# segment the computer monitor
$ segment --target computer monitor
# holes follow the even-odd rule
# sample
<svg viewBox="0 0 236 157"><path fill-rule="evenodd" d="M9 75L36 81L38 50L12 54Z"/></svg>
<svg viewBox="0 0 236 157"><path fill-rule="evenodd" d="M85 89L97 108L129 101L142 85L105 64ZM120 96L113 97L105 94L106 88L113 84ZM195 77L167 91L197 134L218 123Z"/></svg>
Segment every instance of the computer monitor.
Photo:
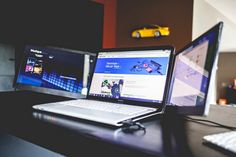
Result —
<svg viewBox="0 0 236 157"><path fill-rule="evenodd" d="M170 106L175 106L177 110L177 113L183 114L202 115L208 113L209 105L211 97L209 89L210 84L214 82L210 80L214 78L213 74L215 74L216 67L218 55L218 51L223 24L222 22L221 22L214 26L205 33L190 43L177 53L175 57L171 83L170 88L170 92L168 101Z"/></svg>
<svg viewBox="0 0 236 157"><path fill-rule="evenodd" d="M24 51L22 59L18 73L15 79L15 88L20 89L31 90L44 93L69 97L76 98L83 97L87 94L87 90L88 82L89 72L91 68L91 64L95 58L95 54L90 53L82 51L73 50L53 47L46 46L26 45Z"/></svg>

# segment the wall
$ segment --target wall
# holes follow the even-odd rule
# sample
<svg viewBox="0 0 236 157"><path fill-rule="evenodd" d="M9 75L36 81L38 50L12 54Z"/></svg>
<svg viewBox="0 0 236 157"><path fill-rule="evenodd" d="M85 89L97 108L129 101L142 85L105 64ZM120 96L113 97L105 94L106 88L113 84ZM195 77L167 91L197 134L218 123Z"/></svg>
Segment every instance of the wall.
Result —
<svg viewBox="0 0 236 157"><path fill-rule="evenodd" d="M226 53L220 53L218 65L217 76L217 98L225 98L226 88L228 85L232 85L233 83L233 79L235 79L236 77L236 69L235 65L236 61L236 53L230 53L224 52Z"/></svg>
<svg viewBox="0 0 236 157"><path fill-rule="evenodd" d="M104 5L104 15L103 32L103 48L112 48L116 47L116 17L117 9L116 11L117 0L95 0L93 1L98 2Z"/></svg>
<svg viewBox="0 0 236 157"><path fill-rule="evenodd" d="M223 0L225 1L219 0L195 0L194 3L194 7L193 12L194 10L193 17L193 38L197 37L201 34L220 21L224 21L224 25L222 34L220 52L236 52L235 35L236 37L236 15L235 17L236 12L235 8L236 2L235 0Z"/></svg>
<svg viewBox="0 0 236 157"><path fill-rule="evenodd" d="M197 37L203 33L218 22L218 17L219 13L211 6L204 0L194 0L193 17L193 39L197 38ZM207 15L209 16L206 16Z"/></svg>
<svg viewBox="0 0 236 157"><path fill-rule="evenodd" d="M118 0L117 3L117 26L116 47L133 47L142 46L161 45L165 45L169 44L175 46L177 50L181 48L185 45L192 39L192 27L193 5L193 0L150 0L146 1L142 0ZM153 24L166 25L170 27L171 33L169 37L165 37L158 39L152 38L139 40L131 38L131 30L146 24Z"/></svg>
<svg viewBox="0 0 236 157"><path fill-rule="evenodd" d="M15 50L13 46L5 44L0 44L0 91L10 91L14 90L13 86L13 82L15 73L15 66L14 62L15 54Z"/></svg>
<svg viewBox="0 0 236 157"><path fill-rule="evenodd" d="M1 21L0 30L0 43L20 44L33 43L67 48L76 49L94 50L102 48L103 17L103 5L93 2L85 0L70 0L68 1L64 0L60 1L54 0L34 0L36 1L29 0L25 0L10 2L12 1L2 0L0 7L0 17Z"/></svg>

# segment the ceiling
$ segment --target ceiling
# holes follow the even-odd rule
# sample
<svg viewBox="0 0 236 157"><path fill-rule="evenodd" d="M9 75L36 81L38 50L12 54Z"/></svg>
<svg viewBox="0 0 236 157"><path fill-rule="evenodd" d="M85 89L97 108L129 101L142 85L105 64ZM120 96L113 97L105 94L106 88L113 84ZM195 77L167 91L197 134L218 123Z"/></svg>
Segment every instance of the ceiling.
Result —
<svg viewBox="0 0 236 157"><path fill-rule="evenodd" d="M224 25L222 35L220 48L220 52L236 52L236 8L235 10L236 4L236 0L194 0L194 7L193 28L193 38L195 38L201 34L215 24L220 21L224 21Z"/></svg>

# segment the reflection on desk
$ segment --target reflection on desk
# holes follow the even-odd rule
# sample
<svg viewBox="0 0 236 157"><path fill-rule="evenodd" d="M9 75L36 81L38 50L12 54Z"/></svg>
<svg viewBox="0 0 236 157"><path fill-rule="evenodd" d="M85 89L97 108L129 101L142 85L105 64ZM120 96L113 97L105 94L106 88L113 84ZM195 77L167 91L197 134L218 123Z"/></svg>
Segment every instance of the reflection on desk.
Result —
<svg viewBox="0 0 236 157"><path fill-rule="evenodd" d="M137 156L178 157L199 157L197 156L206 157L224 157L228 156L228 153L217 149L213 149L204 144L202 138L205 135L212 133L222 132L226 130L226 129L203 124L192 121L188 121L182 116L172 113L166 114L162 117L154 117L141 122L146 128L146 133L142 135L142 132L136 132L133 134L121 132L119 128L110 127L106 125L101 125L93 122L65 117L43 112L34 112L33 116L36 120L63 128L68 132L69 130L76 133L76 135L83 136L94 141L98 141L106 145L99 148L105 150L109 150L108 145L116 149L117 153L112 150L111 156L120 156L119 151L124 151L121 156ZM211 106L209 117L198 117L196 118L206 119L229 125L235 125L236 108L231 109L227 107L215 106ZM91 144L92 148L97 147L97 145Z"/></svg>
<svg viewBox="0 0 236 157"><path fill-rule="evenodd" d="M33 157L44 157L48 156L53 157L63 157L63 155L56 153L41 147L13 136L0 132L0 156L3 157Z"/></svg>
<svg viewBox="0 0 236 157"><path fill-rule="evenodd" d="M86 137L92 138L94 140L100 140L104 142L108 142L128 150L129 149L137 151L142 152L147 155L159 156L163 156L163 151L162 134L158 119L155 124L148 122L145 123L145 126L148 126L146 134L141 130L131 133L127 133L123 132L120 128L103 125L99 125L92 122L71 118L44 112L34 111L32 116L37 119L52 124L50 125L55 125L77 132Z"/></svg>

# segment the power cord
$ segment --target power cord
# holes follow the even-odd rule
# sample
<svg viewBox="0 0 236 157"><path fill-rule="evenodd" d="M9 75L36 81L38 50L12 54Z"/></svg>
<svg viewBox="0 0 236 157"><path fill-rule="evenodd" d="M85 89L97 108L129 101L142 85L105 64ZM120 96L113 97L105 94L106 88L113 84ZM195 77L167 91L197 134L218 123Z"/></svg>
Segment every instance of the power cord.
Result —
<svg viewBox="0 0 236 157"><path fill-rule="evenodd" d="M121 128L122 131L128 133L132 133L136 131L141 130L145 132L146 132L146 129L141 123L132 121L133 120L125 120L127 121L123 121L122 124L123 124Z"/></svg>
<svg viewBox="0 0 236 157"><path fill-rule="evenodd" d="M236 127L232 126L225 125L209 120L202 119L187 117L189 116L184 116L186 120L195 122L200 123L205 125L209 125L215 127L220 127L232 130L235 130L236 128ZM206 124L209 123L211 124Z"/></svg>
<svg viewBox="0 0 236 157"><path fill-rule="evenodd" d="M122 122L122 126L119 129L115 130L114 134L114 138L116 139L120 138L124 138L123 137L124 134L128 135L126 134L131 134L137 136L144 136L146 133L146 129L141 123L132 121L133 120L127 120Z"/></svg>

